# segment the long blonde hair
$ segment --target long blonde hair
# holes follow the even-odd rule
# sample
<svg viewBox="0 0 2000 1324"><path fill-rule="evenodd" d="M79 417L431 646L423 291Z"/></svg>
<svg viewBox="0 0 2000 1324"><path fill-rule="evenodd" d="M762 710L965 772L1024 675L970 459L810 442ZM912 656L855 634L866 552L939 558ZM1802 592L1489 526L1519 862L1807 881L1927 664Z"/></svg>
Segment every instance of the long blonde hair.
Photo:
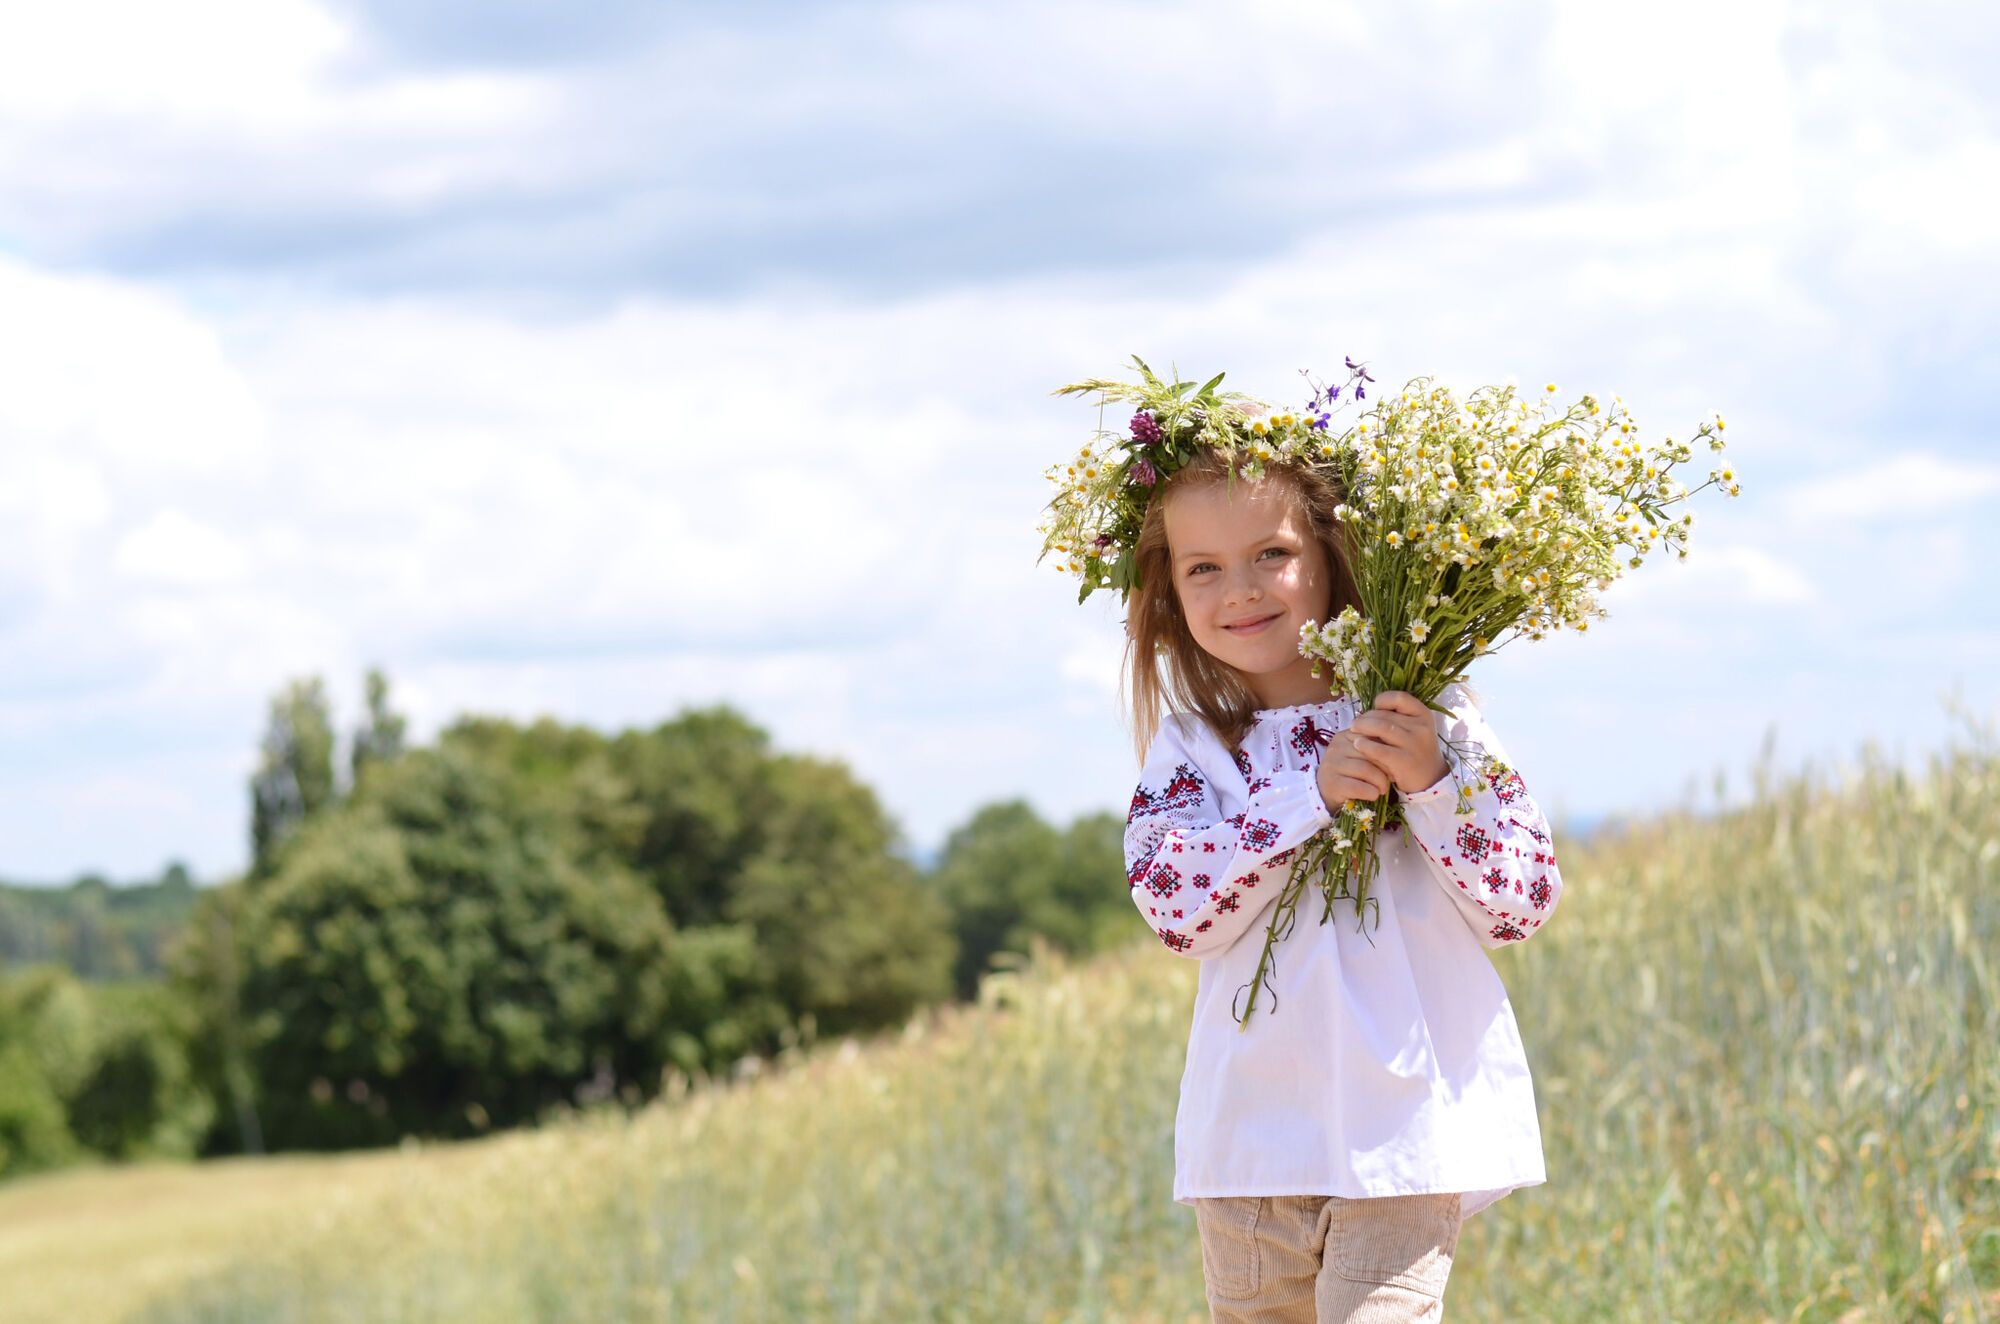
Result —
<svg viewBox="0 0 2000 1324"><path fill-rule="evenodd" d="M1201 648L1189 630L1175 589L1165 525L1165 506L1173 492L1230 480L1227 459L1215 448L1202 448L1182 467L1169 476L1150 500L1133 553L1138 582L1126 600L1126 646L1120 697L1129 707L1136 750L1142 763L1167 709L1198 715L1228 748L1235 749L1250 730L1259 701L1238 672ZM1279 484L1325 553L1333 584L1328 620L1350 604L1361 610L1352 572L1347 528L1333 514L1345 498L1336 479L1322 468L1278 462L1266 465L1266 481Z"/></svg>

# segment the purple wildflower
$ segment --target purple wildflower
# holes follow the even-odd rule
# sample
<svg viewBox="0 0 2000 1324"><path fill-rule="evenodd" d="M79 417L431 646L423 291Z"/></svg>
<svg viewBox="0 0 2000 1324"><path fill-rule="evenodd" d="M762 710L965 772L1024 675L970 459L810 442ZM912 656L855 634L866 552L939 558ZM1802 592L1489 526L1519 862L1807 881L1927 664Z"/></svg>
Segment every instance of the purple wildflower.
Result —
<svg viewBox="0 0 2000 1324"><path fill-rule="evenodd" d="M1149 487L1158 481L1158 473L1148 458L1140 455L1131 465L1128 474L1130 480Z"/></svg>
<svg viewBox="0 0 2000 1324"><path fill-rule="evenodd" d="M1325 430L1328 426L1330 415L1323 411L1317 415L1310 425L1313 428L1317 430Z"/></svg>
<svg viewBox="0 0 2000 1324"><path fill-rule="evenodd" d="M1107 533L1102 533L1093 540L1095 546L1101 548L1110 544L1114 540L1111 534Z"/></svg>
<svg viewBox="0 0 2000 1324"><path fill-rule="evenodd" d="M1133 439L1143 444L1151 444L1160 440L1163 434L1158 424L1150 414L1144 411L1139 411L1134 414L1130 424L1130 429Z"/></svg>
<svg viewBox="0 0 2000 1324"><path fill-rule="evenodd" d="M1358 376L1361 381L1366 382L1375 380L1371 375L1367 373L1364 367L1355 363L1349 355L1345 361L1350 372ZM1365 388L1357 381L1355 391L1356 400L1365 399Z"/></svg>

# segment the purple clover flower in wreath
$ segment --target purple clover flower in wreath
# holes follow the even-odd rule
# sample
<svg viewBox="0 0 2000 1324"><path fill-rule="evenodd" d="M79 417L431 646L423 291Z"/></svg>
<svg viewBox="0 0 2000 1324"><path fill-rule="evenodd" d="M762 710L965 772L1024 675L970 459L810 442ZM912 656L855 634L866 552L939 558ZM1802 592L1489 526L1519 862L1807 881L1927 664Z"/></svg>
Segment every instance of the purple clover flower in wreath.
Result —
<svg viewBox="0 0 2000 1324"><path fill-rule="evenodd" d="M1164 433L1152 415L1142 410L1134 414L1130 424L1130 429L1133 439L1142 444L1152 444L1160 441Z"/></svg>
<svg viewBox="0 0 2000 1324"><path fill-rule="evenodd" d="M1147 457L1141 456L1133 461L1128 471L1128 476L1133 482L1150 487L1158 481L1158 472Z"/></svg>

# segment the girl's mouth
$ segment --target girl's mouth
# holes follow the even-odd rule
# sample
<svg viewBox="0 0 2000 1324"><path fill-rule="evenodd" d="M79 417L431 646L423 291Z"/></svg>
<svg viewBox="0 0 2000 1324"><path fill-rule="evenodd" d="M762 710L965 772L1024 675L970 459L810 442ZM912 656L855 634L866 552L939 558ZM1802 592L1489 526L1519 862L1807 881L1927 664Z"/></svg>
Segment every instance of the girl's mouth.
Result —
<svg viewBox="0 0 2000 1324"><path fill-rule="evenodd" d="M1261 632L1283 613L1277 613L1250 624L1226 626L1222 628L1228 631L1240 635L1249 635Z"/></svg>

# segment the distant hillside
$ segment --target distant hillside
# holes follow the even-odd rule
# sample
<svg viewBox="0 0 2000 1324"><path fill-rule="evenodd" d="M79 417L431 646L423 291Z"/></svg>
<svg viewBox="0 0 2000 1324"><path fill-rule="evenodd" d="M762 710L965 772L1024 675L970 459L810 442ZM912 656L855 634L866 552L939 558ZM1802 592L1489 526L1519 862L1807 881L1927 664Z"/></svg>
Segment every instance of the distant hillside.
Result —
<svg viewBox="0 0 2000 1324"><path fill-rule="evenodd" d="M91 874L65 886L32 886L0 882L0 971L42 962L59 964L86 980L103 981L153 977L163 973L163 957L168 941L189 920L198 890L185 868L176 862L155 882L117 885Z"/></svg>

